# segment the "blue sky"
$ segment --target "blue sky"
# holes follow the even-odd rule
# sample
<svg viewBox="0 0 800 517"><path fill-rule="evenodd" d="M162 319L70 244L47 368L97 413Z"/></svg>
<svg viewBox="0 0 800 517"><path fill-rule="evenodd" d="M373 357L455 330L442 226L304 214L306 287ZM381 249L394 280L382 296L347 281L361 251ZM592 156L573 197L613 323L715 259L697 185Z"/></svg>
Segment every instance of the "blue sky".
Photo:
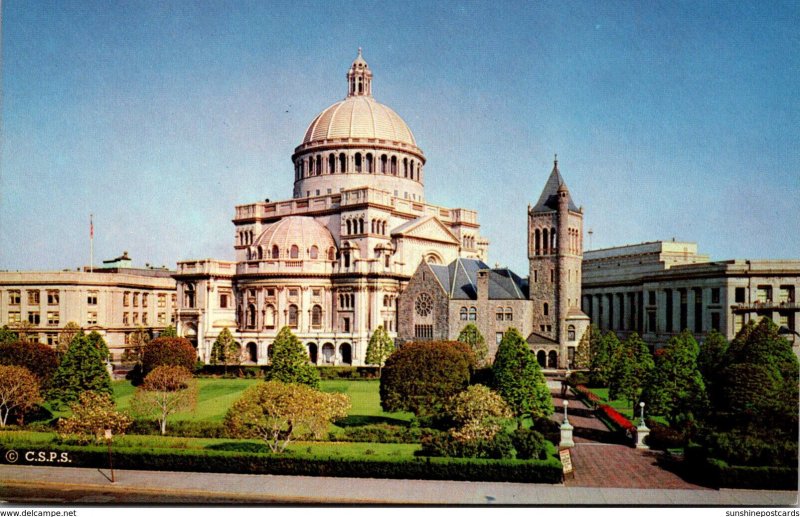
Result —
<svg viewBox="0 0 800 517"><path fill-rule="evenodd" d="M426 196L429 203L478 209L483 234L492 241L489 260L526 272L525 207L536 201L558 152L560 169L577 203L585 208L585 230L593 229L593 248L672 238L696 241L713 258L800 258L800 5L796 2L344 2L188 1L106 2L10 0L2 3L2 155L0 163L0 269L62 269L88 264L88 216L95 213L95 263L128 250L137 264L168 265L184 259L233 257L233 206L240 203L291 198L293 171L290 156L317 112L346 96L345 72L360 45L374 73L373 95L407 120L426 156Z"/></svg>

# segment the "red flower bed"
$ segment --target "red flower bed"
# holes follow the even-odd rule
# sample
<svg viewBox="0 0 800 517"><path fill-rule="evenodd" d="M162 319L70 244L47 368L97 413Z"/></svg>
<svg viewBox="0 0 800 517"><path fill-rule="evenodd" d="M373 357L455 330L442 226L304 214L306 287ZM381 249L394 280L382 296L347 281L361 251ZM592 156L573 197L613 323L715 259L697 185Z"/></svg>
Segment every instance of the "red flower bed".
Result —
<svg viewBox="0 0 800 517"><path fill-rule="evenodd" d="M612 422L618 426L623 430L635 430L635 426L625 417L609 405L605 404L600 404L599 408Z"/></svg>
<svg viewBox="0 0 800 517"><path fill-rule="evenodd" d="M603 401L595 394L589 390L586 386L581 384L575 387L576 391L577 391L582 395L588 399L592 404L598 404Z"/></svg>

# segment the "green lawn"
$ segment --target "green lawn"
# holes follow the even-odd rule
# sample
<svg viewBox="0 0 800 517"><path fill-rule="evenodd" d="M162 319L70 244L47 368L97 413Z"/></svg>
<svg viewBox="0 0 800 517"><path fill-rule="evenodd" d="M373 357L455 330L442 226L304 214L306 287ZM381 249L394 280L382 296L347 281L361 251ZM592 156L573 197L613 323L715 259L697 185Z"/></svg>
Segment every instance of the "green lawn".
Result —
<svg viewBox="0 0 800 517"><path fill-rule="evenodd" d="M343 393L350 397L352 408L348 416L338 423L343 427L375 423L406 424L413 418L412 413L386 413L381 409L379 394L379 381L322 380L320 384L321 391ZM199 390L198 403L194 411L175 414L172 420L187 420L217 422L222 422L228 409L241 395L246 388L263 381L259 379L236 379L198 378ZM119 410L128 410L135 388L127 381L113 381L114 398Z"/></svg>
<svg viewBox="0 0 800 517"><path fill-rule="evenodd" d="M638 406L636 409L636 416L633 415L633 411L632 404L625 399L622 399L610 401L608 399L608 388L589 388L591 392L592 392L599 397L606 403L631 421L635 425L638 423L640 414ZM667 425L666 421L663 417L656 415L646 415L647 418L651 418L657 422Z"/></svg>

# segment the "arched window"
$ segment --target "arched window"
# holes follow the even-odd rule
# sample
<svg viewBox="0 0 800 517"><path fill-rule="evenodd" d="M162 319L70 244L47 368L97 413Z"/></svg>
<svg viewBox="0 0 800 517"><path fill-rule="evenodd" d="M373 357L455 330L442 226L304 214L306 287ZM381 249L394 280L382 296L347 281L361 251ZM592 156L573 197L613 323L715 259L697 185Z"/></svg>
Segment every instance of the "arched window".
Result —
<svg viewBox="0 0 800 517"><path fill-rule="evenodd" d="M539 363L540 368L545 368L546 366L546 352L542 350L539 350L536 355L538 364Z"/></svg>
<svg viewBox="0 0 800 517"><path fill-rule="evenodd" d="M467 321L468 319L468 311L466 307L462 307L460 310L460 320L463 321Z"/></svg>
<svg viewBox="0 0 800 517"><path fill-rule="evenodd" d="M544 303L543 306L543 314L544 316L548 316L549 314L549 307L548 303Z"/></svg>
<svg viewBox="0 0 800 517"><path fill-rule="evenodd" d="M290 328L298 328L298 307L294 304L290 304L288 310L288 324Z"/></svg>
<svg viewBox="0 0 800 517"><path fill-rule="evenodd" d="M335 260L335 250L332 246L328 251L328 260L331 261Z"/></svg>
<svg viewBox="0 0 800 517"><path fill-rule="evenodd" d="M334 154L330 154L328 160L328 172L329 174L333 174L335 173L335 169L336 159Z"/></svg>
<svg viewBox="0 0 800 517"><path fill-rule="evenodd" d="M558 355L556 351L552 350L551 350L548 355L548 368L554 369L558 367Z"/></svg>
<svg viewBox="0 0 800 517"><path fill-rule="evenodd" d="M347 171L347 159L345 154L344 153L340 153L339 158L339 172L342 173L346 173Z"/></svg>
<svg viewBox="0 0 800 517"><path fill-rule="evenodd" d="M315 162L313 157L310 157L309 160L309 176L313 176L315 173Z"/></svg>
<svg viewBox="0 0 800 517"><path fill-rule="evenodd" d="M264 327L267 329L274 329L276 324L275 319L275 307L271 304L266 306L264 317Z"/></svg>
<svg viewBox="0 0 800 517"><path fill-rule="evenodd" d="M410 179L414 180L414 161L412 160L410 160L409 165Z"/></svg>
<svg viewBox="0 0 800 517"><path fill-rule="evenodd" d="M392 155L391 160L391 174L396 175L397 175L397 157Z"/></svg>
<svg viewBox="0 0 800 517"><path fill-rule="evenodd" d="M312 309L311 322L313 328L320 328L322 324L322 307L319 305L314 305Z"/></svg>
<svg viewBox="0 0 800 517"><path fill-rule="evenodd" d="M372 219L374 220L371 220L371 233L376 233L376 220Z"/></svg>
<svg viewBox="0 0 800 517"><path fill-rule="evenodd" d="M351 235L352 233L351 222L352 221L348 220L346 222L346 235Z"/></svg>
<svg viewBox="0 0 800 517"><path fill-rule="evenodd" d="M387 166L387 159L388 161L387 155L383 154L380 158L380 172L384 174L388 173Z"/></svg>
<svg viewBox="0 0 800 517"><path fill-rule="evenodd" d="M569 325L567 335L568 333L568 340L570 341L574 341L576 337L575 328L573 325Z"/></svg>
<svg viewBox="0 0 800 517"><path fill-rule="evenodd" d="M357 173L361 173L362 171L362 157L361 153L356 153L355 156L355 172Z"/></svg>
<svg viewBox="0 0 800 517"><path fill-rule="evenodd" d="M549 254L549 246L548 229L544 228L542 235L543 244L542 242L542 254Z"/></svg>
<svg viewBox="0 0 800 517"><path fill-rule="evenodd" d="M316 175L321 175L323 171L322 170L322 157L319 155L317 155L316 160Z"/></svg>
<svg viewBox="0 0 800 517"><path fill-rule="evenodd" d="M373 161L373 157L371 153L367 153L369 154L366 154L366 172L368 173L372 173L374 172L373 165L374 167Z"/></svg>
<svg viewBox="0 0 800 517"><path fill-rule="evenodd" d="M263 248L260 246L257 247L257 252L258 258L259 260L263 259Z"/></svg>
<svg viewBox="0 0 800 517"><path fill-rule="evenodd" d="M551 228L550 234L551 238L551 242L550 247L551 253L556 253L557 249L557 244L556 233L554 228Z"/></svg>
<svg viewBox="0 0 800 517"><path fill-rule="evenodd" d="M273 259L275 259L279 258L279 249L277 245L273 245L271 255Z"/></svg>
<svg viewBox="0 0 800 517"><path fill-rule="evenodd" d="M513 321L513 311L511 307L506 307L505 312L505 320L508 321Z"/></svg>
<svg viewBox="0 0 800 517"><path fill-rule="evenodd" d="M256 324L256 309L254 304L249 304L247 308L247 323L246 321L247 328L255 328Z"/></svg>
<svg viewBox="0 0 800 517"><path fill-rule="evenodd" d="M534 233L535 234L534 243L535 255L540 255L541 251L541 233L539 229L537 228Z"/></svg>
<svg viewBox="0 0 800 517"><path fill-rule="evenodd" d="M468 317L469 321L476 321L477 317L477 310L474 306L469 308L469 313Z"/></svg>
<svg viewBox="0 0 800 517"><path fill-rule="evenodd" d="M409 159L405 158L403 160L403 167L404 177L407 178L408 178L408 160Z"/></svg>
<svg viewBox="0 0 800 517"><path fill-rule="evenodd" d="M318 250L317 246L312 246L310 249L309 255L311 259L317 259L318 257Z"/></svg>
<svg viewBox="0 0 800 517"><path fill-rule="evenodd" d="M295 259L299 258L299 249L297 245L292 245L290 249L290 258Z"/></svg>
<svg viewBox="0 0 800 517"><path fill-rule="evenodd" d="M186 285L184 292L184 306L187 308L195 308L195 288L194 284L190 283Z"/></svg>
<svg viewBox="0 0 800 517"><path fill-rule="evenodd" d="M502 307L497 307L496 312L496 320L499 321L503 321L504 317L504 312Z"/></svg>
<svg viewBox="0 0 800 517"><path fill-rule="evenodd" d="M350 251L346 251L342 253L342 256L343 264L345 268L349 268L350 266Z"/></svg>
<svg viewBox="0 0 800 517"><path fill-rule="evenodd" d="M365 234L364 227L364 219L362 218L363 219L359 219L359 233L363 234L364 232Z"/></svg>

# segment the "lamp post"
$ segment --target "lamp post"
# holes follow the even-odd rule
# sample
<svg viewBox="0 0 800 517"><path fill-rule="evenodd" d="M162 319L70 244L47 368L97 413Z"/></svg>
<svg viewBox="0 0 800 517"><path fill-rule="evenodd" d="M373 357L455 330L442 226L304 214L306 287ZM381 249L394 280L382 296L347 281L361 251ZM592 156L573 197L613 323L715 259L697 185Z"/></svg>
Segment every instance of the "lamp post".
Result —
<svg viewBox="0 0 800 517"><path fill-rule="evenodd" d="M639 402L640 410L640 420L638 425L636 429L636 436L635 447L638 449L649 449L649 446L644 443L645 438L649 435L650 430L646 426L644 418L644 412L645 402Z"/></svg>
<svg viewBox="0 0 800 517"><path fill-rule="evenodd" d="M644 416L644 412L645 402L641 401L639 404L640 408L640 419L639 426L645 426Z"/></svg>
<svg viewBox="0 0 800 517"><path fill-rule="evenodd" d="M569 423L568 419L567 410L569 404L567 400L564 400L563 403L564 413L564 417L562 425L560 427L560 437L559 448L570 448L575 446L572 436L573 430L573 426Z"/></svg>
<svg viewBox="0 0 800 517"><path fill-rule="evenodd" d="M115 477L113 468L112 457L112 439L113 437L111 429L105 429L104 436L108 446L109 464L111 476L111 482L115 484Z"/></svg>

